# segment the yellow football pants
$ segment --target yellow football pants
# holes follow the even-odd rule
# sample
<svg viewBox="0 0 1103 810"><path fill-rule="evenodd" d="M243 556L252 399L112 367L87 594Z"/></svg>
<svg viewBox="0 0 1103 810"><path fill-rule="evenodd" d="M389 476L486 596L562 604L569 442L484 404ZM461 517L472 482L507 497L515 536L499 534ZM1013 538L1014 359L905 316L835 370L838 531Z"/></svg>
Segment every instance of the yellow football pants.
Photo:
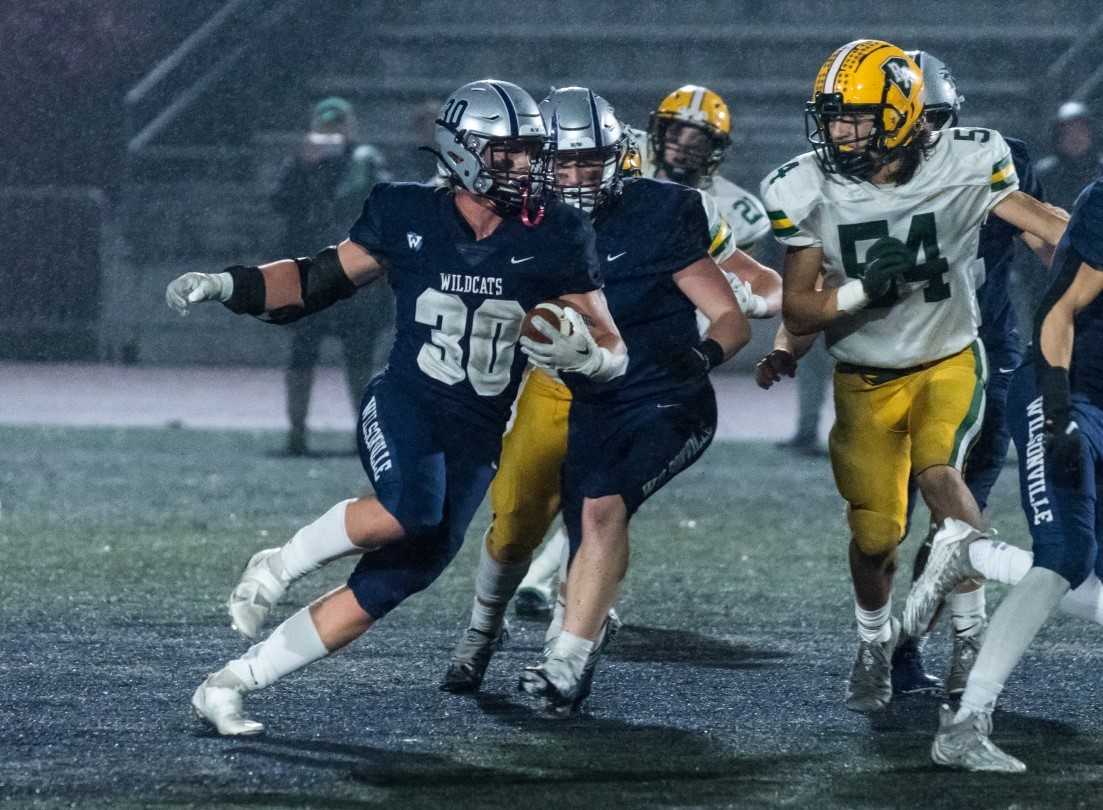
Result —
<svg viewBox="0 0 1103 810"><path fill-rule="evenodd" d="M565 385L539 369L530 367L522 384L511 425L504 437L497 473L490 487L491 507L491 523L486 536L487 550L495 560L507 564L527 560L540 544L560 508L560 476L567 449L568 417L571 401L570 391Z"/></svg>
<svg viewBox="0 0 1103 810"><path fill-rule="evenodd" d="M857 546L868 555L891 553L904 536L909 477L937 465L950 465L960 470L970 446L979 433L984 413L984 388L987 372L982 346L978 341L959 353L907 374L895 374L887 370L855 370L841 365L834 374L836 417L828 445L837 488L848 504L848 521Z"/></svg>

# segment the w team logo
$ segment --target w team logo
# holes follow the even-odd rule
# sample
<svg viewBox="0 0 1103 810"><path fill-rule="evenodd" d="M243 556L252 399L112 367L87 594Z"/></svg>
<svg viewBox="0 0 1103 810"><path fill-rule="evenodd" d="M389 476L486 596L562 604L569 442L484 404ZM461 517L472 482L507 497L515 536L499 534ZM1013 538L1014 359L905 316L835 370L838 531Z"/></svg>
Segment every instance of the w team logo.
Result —
<svg viewBox="0 0 1103 810"><path fill-rule="evenodd" d="M423 238L421 235L411 231L410 230L407 234L408 245L410 249L415 252L419 251L422 244Z"/></svg>
<svg viewBox="0 0 1103 810"><path fill-rule="evenodd" d="M888 82L896 86L906 99L911 97L912 89L917 77L905 59L901 57L893 57L883 62L882 69Z"/></svg>

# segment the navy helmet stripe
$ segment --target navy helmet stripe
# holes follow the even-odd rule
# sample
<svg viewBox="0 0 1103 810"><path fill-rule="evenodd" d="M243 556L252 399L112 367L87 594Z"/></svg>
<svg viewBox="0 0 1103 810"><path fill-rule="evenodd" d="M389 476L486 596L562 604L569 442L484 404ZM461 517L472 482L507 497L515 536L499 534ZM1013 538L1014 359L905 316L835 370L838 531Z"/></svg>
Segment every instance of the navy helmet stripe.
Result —
<svg viewBox="0 0 1103 810"><path fill-rule="evenodd" d="M601 148L604 146L600 120L595 98L592 90L587 90L588 94L594 134L595 148Z"/></svg>
<svg viewBox="0 0 1103 810"><path fill-rule="evenodd" d="M495 89L501 98L508 114L511 130L511 134L515 137L519 136L519 125L516 110L508 94L497 83L489 82L490 86Z"/></svg>

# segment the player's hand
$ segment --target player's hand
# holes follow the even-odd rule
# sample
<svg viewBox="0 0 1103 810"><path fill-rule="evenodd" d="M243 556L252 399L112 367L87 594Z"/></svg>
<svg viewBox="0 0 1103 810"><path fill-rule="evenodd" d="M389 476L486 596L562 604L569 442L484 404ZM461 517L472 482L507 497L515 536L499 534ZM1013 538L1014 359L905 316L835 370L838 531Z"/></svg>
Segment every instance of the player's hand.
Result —
<svg viewBox="0 0 1103 810"><path fill-rule="evenodd" d="M792 353L783 349L775 349L758 361L755 367L755 379L758 386L764 389L768 389L775 383L780 381L783 375L794 378L798 364Z"/></svg>
<svg viewBox="0 0 1103 810"><path fill-rule="evenodd" d="M587 370L600 362L597 356L598 347L581 315L570 307L563 307L564 318L572 325L567 335L542 318L536 318L531 322L534 328L549 339L549 343L542 343L523 336L519 341L522 350L536 366L554 371L563 371L587 374Z"/></svg>
<svg viewBox="0 0 1103 810"><path fill-rule="evenodd" d="M686 381L702 377L708 374L711 369L723 362L723 351L718 342L710 338L706 338L694 346L678 348L659 362L677 380Z"/></svg>
<svg viewBox="0 0 1103 810"><path fill-rule="evenodd" d="M915 267L915 256L910 248L899 240L887 235L877 240L867 251L865 271L862 280L863 289L870 301L875 301L889 293L908 271Z"/></svg>
<svg viewBox="0 0 1103 810"><path fill-rule="evenodd" d="M741 310L747 317L754 318L765 317L768 307L764 298L754 293L750 285L741 279L738 275L724 271L726 277Z"/></svg>
<svg viewBox="0 0 1103 810"><path fill-rule="evenodd" d="M1074 489L1079 487L1082 473L1081 440L1081 429L1069 410L1062 410L1046 416L1044 430L1045 452L1051 475L1056 483Z"/></svg>
<svg viewBox="0 0 1103 810"><path fill-rule="evenodd" d="M187 315L191 304L207 301L225 301L229 299L233 286L232 279L228 273L214 274L195 272L188 272L171 281L166 289L166 304L183 316Z"/></svg>

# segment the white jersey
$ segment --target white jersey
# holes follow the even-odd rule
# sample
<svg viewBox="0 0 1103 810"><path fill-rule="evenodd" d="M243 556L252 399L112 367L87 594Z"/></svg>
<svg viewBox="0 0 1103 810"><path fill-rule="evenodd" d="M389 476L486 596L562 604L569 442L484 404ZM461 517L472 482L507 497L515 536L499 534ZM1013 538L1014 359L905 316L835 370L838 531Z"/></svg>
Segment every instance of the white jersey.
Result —
<svg viewBox="0 0 1103 810"><path fill-rule="evenodd" d="M757 198L734 183L722 177L714 176L707 186L697 188L701 195L708 218L711 238L710 253L719 265L733 255L736 249L748 250L771 230L765 208ZM645 131L626 126L629 140L639 154L641 175L654 178L656 169L648 135Z"/></svg>
<svg viewBox="0 0 1103 810"><path fill-rule="evenodd" d="M886 368L905 368L938 360L961 351L976 339L980 319L975 292L979 229L991 210L1019 187L1009 148L996 130L958 128L941 131L911 180L900 186L854 181L824 173L814 153L806 153L779 168L762 182L761 191L776 239L793 247L821 246L825 287L834 288L863 275L865 252L878 238L888 235L904 241L916 254L917 265L890 300L876 301L850 316L842 316L825 329L827 347L836 360L858 365Z"/></svg>

